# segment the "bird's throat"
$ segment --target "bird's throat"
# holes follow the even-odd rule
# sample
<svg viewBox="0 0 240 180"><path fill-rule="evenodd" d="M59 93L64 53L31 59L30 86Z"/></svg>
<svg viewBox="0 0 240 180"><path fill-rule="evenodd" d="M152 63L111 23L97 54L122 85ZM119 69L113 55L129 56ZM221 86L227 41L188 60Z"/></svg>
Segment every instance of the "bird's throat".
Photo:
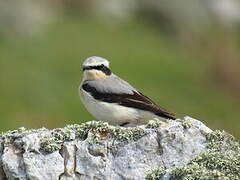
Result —
<svg viewBox="0 0 240 180"><path fill-rule="evenodd" d="M97 70L92 70L88 71L85 71L84 74L83 81L88 80L99 80L104 79L108 77L109 77L109 76L102 72Z"/></svg>

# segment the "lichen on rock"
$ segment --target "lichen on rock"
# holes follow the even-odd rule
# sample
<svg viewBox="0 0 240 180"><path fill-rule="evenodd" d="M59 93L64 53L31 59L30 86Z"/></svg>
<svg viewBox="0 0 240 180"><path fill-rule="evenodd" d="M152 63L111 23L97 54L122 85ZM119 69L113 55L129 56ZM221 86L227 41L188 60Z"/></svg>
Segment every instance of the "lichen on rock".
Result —
<svg viewBox="0 0 240 180"><path fill-rule="evenodd" d="M90 133L94 134L94 140L97 141L99 135L100 137L102 132L108 134L117 140L125 141L136 140L140 138L145 135L146 135L146 131L139 127L127 128L117 127L109 125L105 122L99 121L91 121L84 123L80 124L68 125L66 127L62 128L54 129L49 136L44 137L41 141L41 149L47 152L53 152L57 150L60 150L62 145L65 141L70 141L76 139L85 140L88 135L88 133Z"/></svg>
<svg viewBox="0 0 240 180"><path fill-rule="evenodd" d="M204 133L208 142L207 150L192 160L187 164L181 167L178 167L172 170L169 174L169 179L176 180L174 179L185 180L189 180L200 179L204 180L208 179L225 180L236 180L240 179L240 146L238 141L232 136L224 131L220 131L216 130L211 133ZM150 180L157 180L162 179L162 172L155 171L148 175L150 177L155 177Z"/></svg>
<svg viewBox="0 0 240 180"><path fill-rule="evenodd" d="M163 177L166 173L166 171L164 167L159 167L157 168L156 168L152 170L150 171L152 172L148 172L150 173L146 176L146 180L158 180L159 178L159 180L163 178Z"/></svg>
<svg viewBox="0 0 240 180"><path fill-rule="evenodd" d="M48 180L57 179L61 180L80 179L92 180L90 179L121 180L127 179L138 180L145 179L150 180L187 179L196 179L198 176L206 179L235 179L239 178L239 143L230 135L224 132L211 130L199 121L189 117L185 117L184 119L161 121L157 119L149 121L146 125L130 128L112 126L105 122L97 121L91 121L81 124L67 125L66 127L49 130L45 128L37 129L28 129L22 128L15 130L2 133L0 137L0 179L30 179L39 180L43 179Z"/></svg>

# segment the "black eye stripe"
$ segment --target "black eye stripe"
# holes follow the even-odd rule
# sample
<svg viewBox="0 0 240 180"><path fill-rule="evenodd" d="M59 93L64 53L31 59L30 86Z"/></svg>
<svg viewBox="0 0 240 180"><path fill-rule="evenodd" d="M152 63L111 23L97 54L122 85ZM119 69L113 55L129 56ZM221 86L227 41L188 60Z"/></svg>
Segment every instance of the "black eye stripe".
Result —
<svg viewBox="0 0 240 180"><path fill-rule="evenodd" d="M91 68L89 67L83 67L83 71L87 70L91 70Z"/></svg>
<svg viewBox="0 0 240 180"><path fill-rule="evenodd" d="M111 70L107 67L102 64L103 65L95 66L91 66L83 67L83 71L88 70L95 70L93 69L98 70L99 70L103 72L107 75L111 75Z"/></svg>
<svg viewBox="0 0 240 180"><path fill-rule="evenodd" d="M83 70L93 70L91 69L102 70L104 67L104 65L99 65L101 66L91 66L83 67Z"/></svg>

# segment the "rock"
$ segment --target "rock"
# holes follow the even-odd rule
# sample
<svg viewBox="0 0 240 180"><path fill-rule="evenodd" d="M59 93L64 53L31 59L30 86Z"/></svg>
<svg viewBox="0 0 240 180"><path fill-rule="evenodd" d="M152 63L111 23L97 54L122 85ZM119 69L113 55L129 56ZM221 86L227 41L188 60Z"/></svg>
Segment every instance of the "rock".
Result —
<svg viewBox="0 0 240 180"><path fill-rule="evenodd" d="M171 120L164 122L157 120L152 120L146 125L130 128L117 127L111 126L104 122L98 121L92 121L77 125L69 125L63 128L49 130L44 128L27 130L23 128L3 133L0 137L0 180L6 179L37 180L114 180L139 180L146 179L150 180L165 179L193 179L202 175L205 179L233 179L240 179L240 148L239 144L232 136L220 131L213 131L199 121L186 116L183 120Z"/></svg>

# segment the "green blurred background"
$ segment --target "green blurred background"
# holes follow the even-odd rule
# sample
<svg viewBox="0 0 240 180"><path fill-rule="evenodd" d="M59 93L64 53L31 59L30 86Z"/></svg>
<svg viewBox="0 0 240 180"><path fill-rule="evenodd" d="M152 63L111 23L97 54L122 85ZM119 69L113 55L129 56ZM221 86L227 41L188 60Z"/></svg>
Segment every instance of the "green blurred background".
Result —
<svg viewBox="0 0 240 180"><path fill-rule="evenodd" d="M80 101L78 94L78 87L82 79L81 64L87 57L96 55L109 59L113 71L162 106L182 117L187 115L199 119L214 129L223 129L240 138L240 51L240 3L234 0L225 1L221 0L193 1L183 0L180 5L177 0L170 1L162 0L156 2L152 0L127 1L105 0L88 0L83 1L65 0L58 1L16 0L10 1L0 0L0 131L21 127L38 128L43 126L48 128L61 127L66 124L79 123L94 119L84 108Z"/></svg>

